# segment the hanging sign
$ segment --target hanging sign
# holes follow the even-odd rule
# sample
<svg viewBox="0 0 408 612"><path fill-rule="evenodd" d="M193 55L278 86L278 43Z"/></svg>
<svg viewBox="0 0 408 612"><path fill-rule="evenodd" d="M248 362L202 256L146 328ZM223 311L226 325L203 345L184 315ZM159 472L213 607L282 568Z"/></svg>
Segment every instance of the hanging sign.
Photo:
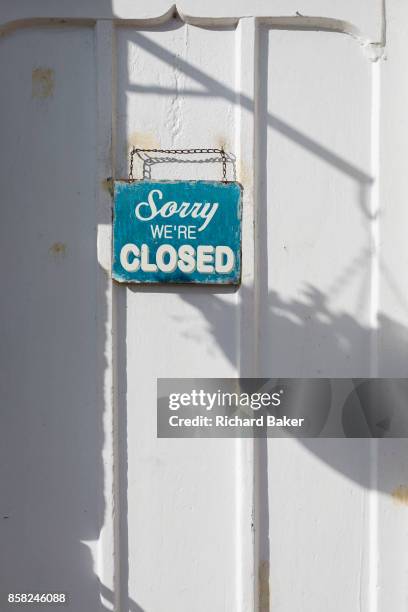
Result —
<svg viewBox="0 0 408 612"><path fill-rule="evenodd" d="M113 231L113 265L112 276L116 281L128 283L184 283L207 284L239 284L241 273L241 186L235 182L193 181L144 181L115 181Z"/></svg>

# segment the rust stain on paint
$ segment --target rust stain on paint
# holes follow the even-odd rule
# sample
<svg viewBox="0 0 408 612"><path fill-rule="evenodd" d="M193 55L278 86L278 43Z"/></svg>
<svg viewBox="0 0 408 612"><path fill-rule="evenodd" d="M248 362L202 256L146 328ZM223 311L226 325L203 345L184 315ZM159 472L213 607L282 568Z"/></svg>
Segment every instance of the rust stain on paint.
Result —
<svg viewBox="0 0 408 612"><path fill-rule="evenodd" d="M218 135L216 139L216 148L223 149L224 149L225 152L228 152L228 143L226 138L222 135Z"/></svg>
<svg viewBox="0 0 408 612"><path fill-rule="evenodd" d="M240 161L239 163L238 178L239 182L243 185L250 186L252 182L252 176L251 171L243 161Z"/></svg>
<svg viewBox="0 0 408 612"><path fill-rule="evenodd" d="M160 144L154 134L148 132L134 131L129 135L125 153L126 157L129 158L130 151L134 148L147 149L161 149ZM134 156L134 176L137 178L141 178L145 171L145 165L138 156Z"/></svg>
<svg viewBox="0 0 408 612"><path fill-rule="evenodd" d="M44 99L52 96L54 91L54 71L50 68L36 67L32 72L32 97L37 98Z"/></svg>
<svg viewBox="0 0 408 612"><path fill-rule="evenodd" d="M56 258L56 259L65 257L67 249L66 244L61 242L54 242L49 249L50 256L51 255Z"/></svg>
<svg viewBox="0 0 408 612"><path fill-rule="evenodd" d="M406 505L408 506L408 486L406 485L399 485L397 488L392 491L392 497L395 502L399 504Z"/></svg>
<svg viewBox="0 0 408 612"><path fill-rule="evenodd" d="M128 146L130 150L132 147L139 148L145 148L147 149L160 148L160 144L156 137L152 134L148 132L134 131L129 135L128 142Z"/></svg>
<svg viewBox="0 0 408 612"><path fill-rule="evenodd" d="M259 612L269 612L270 608L270 593L269 584L270 566L269 561L265 560L259 562L258 576L259 592Z"/></svg>
<svg viewBox="0 0 408 612"><path fill-rule="evenodd" d="M114 194L113 179L110 177L101 181L101 185L102 189L111 195L112 198Z"/></svg>

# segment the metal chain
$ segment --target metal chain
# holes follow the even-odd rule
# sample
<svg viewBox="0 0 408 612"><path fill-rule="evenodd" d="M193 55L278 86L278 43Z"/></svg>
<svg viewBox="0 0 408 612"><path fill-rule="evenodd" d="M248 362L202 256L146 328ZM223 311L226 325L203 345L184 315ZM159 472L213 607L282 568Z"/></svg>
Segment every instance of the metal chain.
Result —
<svg viewBox="0 0 408 612"><path fill-rule="evenodd" d="M204 148L182 149L153 149L133 148L130 153L130 163L129 180L134 181L133 173L134 161L134 155L138 155L139 159L144 159L139 153L152 153L175 154L211 154L215 153L221 155L223 179L223 182L227 182L227 157L223 148L219 149L213 148Z"/></svg>

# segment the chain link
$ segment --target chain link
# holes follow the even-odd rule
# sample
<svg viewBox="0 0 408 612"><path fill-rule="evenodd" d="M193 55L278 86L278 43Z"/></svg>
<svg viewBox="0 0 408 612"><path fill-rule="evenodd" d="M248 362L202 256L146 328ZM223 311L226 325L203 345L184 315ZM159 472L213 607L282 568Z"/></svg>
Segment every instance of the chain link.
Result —
<svg viewBox="0 0 408 612"><path fill-rule="evenodd" d="M130 161L129 180L134 181L133 171L134 165L134 156L136 155L144 161L144 159L139 153L155 153L183 155L190 154L221 154L223 182L227 182L227 156L223 148L219 149L215 148L203 148L181 149L152 149L132 148L130 155Z"/></svg>

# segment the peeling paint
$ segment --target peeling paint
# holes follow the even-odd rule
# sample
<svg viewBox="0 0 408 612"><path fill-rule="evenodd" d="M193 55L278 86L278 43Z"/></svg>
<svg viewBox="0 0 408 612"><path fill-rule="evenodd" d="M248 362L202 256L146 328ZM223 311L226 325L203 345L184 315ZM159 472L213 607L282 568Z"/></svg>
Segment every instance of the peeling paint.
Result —
<svg viewBox="0 0 408 612"><path fill-rule="evenodd" d="M57 258L61 258L65 257L67 249L66 244L61 242L54 242L49 249L50 256L51 255L57 259Z"/></svg>
<svg viewBox="0 0 408 612"><path fill-rule="evenodd" d="M54 92L54 86L55 82L54 75L54 70L47 68L38 67L32 70L32 97L37 98L44 99L52 96Z"/></svg>
<svg viewBox="0 0 408 612"><path fill-rule="evenodd" d="M399 485L397 488L392 491L392 497L394 501L395 502L402 505L408 505L408 486L406 485Z"/></svg>
<svg viewBox="0 0 408 612"><path fill-rule="evenodd" d="M172 69L173 86L174 92L169 99L170 104L167 111L166 125L171 134L172 142L174 143L181 130L182 102L181 94L183 79L178 66L179 56L180 55L176 54L176 65Z"/></svg>
<svg viewBox="0 0 408 612"><path fill-rule="evenodd" d="M270 608L270 591L269 586L270 564L268 560L262 560L259 564L258 576L259 590L259 612L269 612Z"/></svg>

